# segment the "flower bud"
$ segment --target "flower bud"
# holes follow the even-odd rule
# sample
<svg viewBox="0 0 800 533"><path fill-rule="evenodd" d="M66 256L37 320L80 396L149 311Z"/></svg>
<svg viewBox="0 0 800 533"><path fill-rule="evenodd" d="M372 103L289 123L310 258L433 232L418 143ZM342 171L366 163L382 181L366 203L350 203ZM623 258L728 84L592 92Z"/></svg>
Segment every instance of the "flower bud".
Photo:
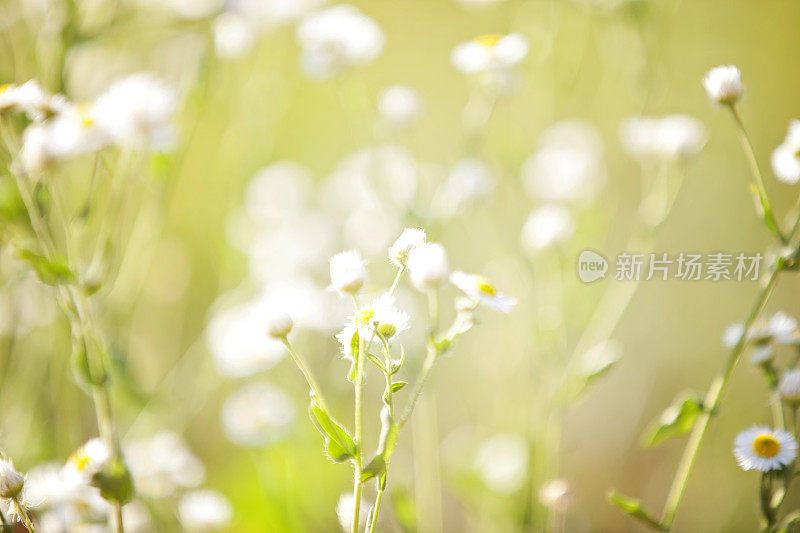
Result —
<svg viewBox="0 0 800 533"><path fill-rule="evenodd" d="M11 459L4 459L0 461L0 497L10 499L14 499L18 497L22 491L25 479L23 475L16 470Z"/></svg>
<svg viewBox="0 0 800 533"><path fill-rule="evenodd" d="M330 259L330 268L331 284L334 289L343 295L347 294L351 295L356 294L363 285L366 278L366 271L365 264L359 252L353 250L338 253Z"/></svg>
<svg viewBox="0 0 800 533"><path fill-rule="evenodd" d="M778 387L778 391L781 399L787 402L796 403L800 403L800 370L794 369L786 372L780 381Z"/></svg>
<svg viewBox="0 0 800 533"><path fill-rule="evenodd" d="M736 66L732 65L715 67L708 71L703 79L703 85L710 98L720 104L734 104L741 98L744 88L741 79L741 72Z"/></svg>
<svg viewBox="0 0 800 533"><path fill-rule="evenodd" d="M444 247L438 243L429 243L415 248L409 253L407 266L412 283L420 290L427 290L435 288L447 281L449 276L449 265Z"/></svg>
<svg viewBox="0 0 800 533"><path fill-rule="evenodd" d="M276 312L268 317L267 325L267 329L269 336L278 339L284 339L291 331L293 327L293 320L287 313L281 312Z"/></svg>

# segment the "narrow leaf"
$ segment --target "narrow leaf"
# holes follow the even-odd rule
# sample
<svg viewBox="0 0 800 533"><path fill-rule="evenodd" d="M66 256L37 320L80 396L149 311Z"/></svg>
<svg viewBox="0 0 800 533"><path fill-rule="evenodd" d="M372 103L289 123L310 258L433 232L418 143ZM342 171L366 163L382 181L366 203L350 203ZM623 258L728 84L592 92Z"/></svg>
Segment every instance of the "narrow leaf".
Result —
<svg viewBox="0 0 800 533"><path fill-rule="evenodd" d="M663 531L668 530L656 520L646 511L643 508L640 500L628 497L620 494L613 490L608 496L609 502L616 506L625 513L638 520L643 522L652 528Z"/></svg>
<svg viewBox="0 0 800 533"><path fill-rule="evenodd" d="M685 392L676 399L671 406L664 410L660 416L649 428L644 438L646 447L653 447L668 439L688 434L692 429L703 409L702 401L696 393L690 392Z"/></svg>
<svg viewBox="0 0 800 533"><path fill-rule="evenodd" d="M354 441L347 431L339 424L333 420L321 404L313 397L309 406L309 414L314 424L323 436L325 440L325 446L326 452L333 461L338 462L342 462L355 457L357 453L357 451Z"/></svg>

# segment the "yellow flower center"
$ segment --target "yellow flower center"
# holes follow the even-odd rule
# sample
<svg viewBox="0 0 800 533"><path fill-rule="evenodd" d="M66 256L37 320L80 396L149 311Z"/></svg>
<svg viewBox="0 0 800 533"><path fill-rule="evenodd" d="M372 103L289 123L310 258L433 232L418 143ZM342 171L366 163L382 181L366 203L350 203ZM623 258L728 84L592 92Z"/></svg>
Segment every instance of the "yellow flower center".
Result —
<svg viewBox="0 0 800 533"><path fill-rule="evenodd" d="M476 286L478 290L490 296L496 296L496 290L486 279L476 275Z"/></svg>
<svg viewBox="0 0 800 533"><path fill-rule="evenodd" d="M475 38L474 41L478 43L488 47L492 47L496 45L504 36L501 34L485 34Z"/></svg>
<svg viewBox="0 0 800 533"><path fill-rule="evenodd" d="M358 325L364 326L369 325L370 321L374 315L374 310L370 308L366 308L359 311L357 322L358 320Z"/></svg>
<svg viewBox="0 0 800 533"><path fill-rule="evenodd" d="M79 472L83 470L89 462L89 457L81 453L76 453L71 458L73 463L75 467Z"/></svg>
<svg viewBox="0 0 800 533"><path fill-rule="evenodd" d="M4 84L0 85L0 94L4 93L10 88L10 84Z"/></svg>
<svg viewBox="0 0 800 533"><path fill-rule="evenodd" d="M756 437L753 442L753 448L756 454L763 457L774 457L780 450L781 446L777 439L773 435L764 434Z"/></svg>
<svg viewBox="0 0 800 533"><path fill-rule="evenodd" d="M93 125L94 121L90 114L90 105L84 102L79 104L78 105L78 112L81 119L81 124L85 127L89 127Z"/></svg>

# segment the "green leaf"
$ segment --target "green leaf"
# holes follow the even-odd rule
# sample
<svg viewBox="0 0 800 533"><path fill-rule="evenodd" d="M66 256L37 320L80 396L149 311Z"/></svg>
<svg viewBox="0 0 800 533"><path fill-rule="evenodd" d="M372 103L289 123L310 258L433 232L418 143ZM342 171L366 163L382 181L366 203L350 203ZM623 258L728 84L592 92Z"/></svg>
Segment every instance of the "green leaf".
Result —
<svg viewBox="0 0 800 533"><path fill-rule="evenodd" d="M355 457L357 454L357 449L353 440L349 434L340 424L333 420L321 404L316 397L312 397L309 407L309 414L314 424L323 436L325 440L325 450L328 456L335 462L342 462Z"/></svg>
<svg viewBox="0 0 800 533"><path fill-rule="evenodd" d="M387 373L387 370L385 366L383 361L377 356L369 352L366 352L367 358L381 370L382 372Z"/></svg>
<svg viewBox="0 0 800 533"><path fill-rule="evenodd" d="M18 249L19 257L29 263L33 268L40 280L44 283L53 286L74 281L75 276L72 270L64 259L57 257L51 260L28 249Z"/></svg>
<svg viewBox="0 0 800 533"><path fill-rule="evenodd" d="M783 241L785 239L776 221L768 199L763 195L761 193L756 185L750 182L750 187L753 198L756 205L757 211L762 218L766 226L769 230Z"/></svg>
<svg viewBox="0 0 800 533"><path fill-rule="evenodd" d="M399 391L404 388L407 384L407 382L402 381L392 382L392 392L394 393Z"/></svg>
<svg viewBox="0 0 800 533"><path fill-rule="evenodd" d="M365 482L374 477L381 475L386 469L386 461L382 455L376 455L362 470L360 478L361 482Z"/></svg>
<svg viewBox="0 0 800 533"><path fill-rule="evenodd" d="M391 366L390 371L392 375L397 374L402 367L405 359L405 349L403 345L400 346L401 352L401 356L399 360L395 360L391 362Z"/></svg>
<svg viewBox="0 0 800 533"><path fill-rule="evenodd" d="M609 502L617 507L630 516L645 523L651 527L663 531L669 530L663 526L646 511L643 508L640 500L628 497L620 494L613 490L608 496Z"/></svg>
<svg viewBox="0 0 800 533"><path fill-rule="evenodd" d="M670 438L681 436L687 434L691 431L703 409L702 399L695 392L684 392L664 411L648 430L645 436L645 446L653 447Z"/></svg>

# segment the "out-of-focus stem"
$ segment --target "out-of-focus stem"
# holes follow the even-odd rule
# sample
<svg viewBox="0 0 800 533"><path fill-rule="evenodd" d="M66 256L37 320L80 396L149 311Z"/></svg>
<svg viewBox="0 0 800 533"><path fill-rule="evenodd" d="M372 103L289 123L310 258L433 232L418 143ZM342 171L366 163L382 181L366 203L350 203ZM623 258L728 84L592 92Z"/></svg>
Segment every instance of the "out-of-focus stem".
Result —
<svg viewBox="0 0 800 533"><path fill-rule="evenodd" d="M356 456L354 460L354 505L352 533L358 533L360 516L361 496L363 485L361 480L363 460L362 453L362 438L363 434L362 425L362 402L365 360L366 358L363 332L361 327L358 301L354 295L353 300L358 331L358 349L356 361L356 370L354 386L354 415L355 431L354 440L356 447Z"/></svg>
<svg viewBox="0 0 800 533"><path fill-rule="evenodd" d="M321 391L313 376L298 353L288 339L285 336L282 340L290 354L294 362L303 375L312 392L318 399L321 405L327 410Z"/></svg>

